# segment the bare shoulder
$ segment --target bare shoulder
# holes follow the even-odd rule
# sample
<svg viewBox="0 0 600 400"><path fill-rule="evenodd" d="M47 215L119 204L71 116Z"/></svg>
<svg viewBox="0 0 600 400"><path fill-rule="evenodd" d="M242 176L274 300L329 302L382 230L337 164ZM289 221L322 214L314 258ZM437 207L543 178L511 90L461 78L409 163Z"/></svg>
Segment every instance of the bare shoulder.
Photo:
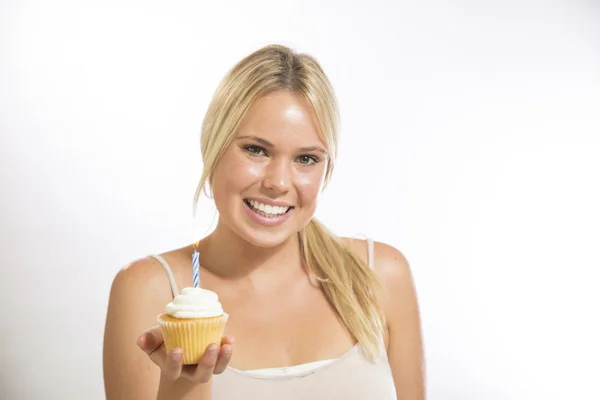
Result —
<svg viewBox="0 0 600 400"><path fill-rule="evenodd" d="M151 257L145 257L136 260L123 267L116 275L113 281L111 291L111 298L116 295L122 292L126 298L131 298L143 296L153 299L163 305L172 298L170 282L167 274L164 268L159 261ZM178 283L181 273L182 275L181 266L184 264L186 247L165 252L160 255L168 264Z"/></svg>
<svg viewBox="0 0 600 400"><path fill-rule="evenodd" d="M170 288L168 278L164 269L157 260L150 257L146 257L134 261L125 266L118 272L113 280L111 290L111 295L123 293L128 297L145 292L163 297L170 294Z"/></svg>
<svg viewBox="0 0 600 400"><path fill-rule="evenodd" d="M138 399L155 397L160 372L142 350L137 347L137 338L146 330L156 324L156 317L172 298L171 289L167 275L159 262L151 258L144 258L135 261L124 267L116 274L111 287L104 333L103 360L104 378L107 399Z"/></svg>
<svg viewBox="0 0 600 400"><path fill-rule="evenodd" d="M124 337L135 342L135 338L146 329L156 324L156 316L163 310L165 305L172 299L171 287L168 276L160 263L153 258L145 257L134 261L119 270L112 282L109 299L105 330L105 341L111 342L115 341L120 342Z"/></svg>
<svg viewBox="0 0 600 400"><path fill-rule="evenodd" d="M409 263L404 254L398 249L388 244L378 242L374 242L374 269L384 283L394 286L407 279L411 279L411 273Z"/></svg>
<svg viewBox="0 0 600 400"><path fill-rule="evenodd" d="M404 254L398 249L388 244L376 241L374 241L374 270L382 281L385 286L393 286L399 284L402 280L411 279L411 273L409 263ZM368 244L367 240L355 238L345 238L340 238L344 244L364 260L364 262L368 262Z"/></svg>
<svg viewBox="0 0 600 400"><path fill-rule="evenodd" d="M373 257L374 261L373 270L377 274L382 290L382 303L387 320L388 328L392 325L405 324L405 319L409 314L411 318L419 313L416 292L410 266L408 261L404 254L398 249L388 244L380 242L374 241L373 245ZM368 262L368 242L362 239L344 238L341 241L366 262Z"/></svg>
<svg viewBox="0 0 600 400"><path fill-rule="evenodd" d="M418 313L417 306L416 292L411 269L409 262L403 253L398 249L388 244L379 242L374 242L374 270L378 276L382 286L383 292L384 307L389 324L400 323L404 323L401 316L402 312L414 313Z"/></svg>

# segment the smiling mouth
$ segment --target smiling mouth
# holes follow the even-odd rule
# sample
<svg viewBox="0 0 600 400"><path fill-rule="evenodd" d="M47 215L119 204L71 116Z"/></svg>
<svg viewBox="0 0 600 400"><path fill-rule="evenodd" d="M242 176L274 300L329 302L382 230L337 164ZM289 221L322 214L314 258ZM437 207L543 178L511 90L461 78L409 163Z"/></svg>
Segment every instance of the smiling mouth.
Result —
<svg viewBox="0 0 600 400"><path fill-rule="evenodd" d="M295 207L291 206L274 206L247 199L243 199L244 203L255 212L260 215L267 218L275 218L284 215L290 211Z"/></svg>

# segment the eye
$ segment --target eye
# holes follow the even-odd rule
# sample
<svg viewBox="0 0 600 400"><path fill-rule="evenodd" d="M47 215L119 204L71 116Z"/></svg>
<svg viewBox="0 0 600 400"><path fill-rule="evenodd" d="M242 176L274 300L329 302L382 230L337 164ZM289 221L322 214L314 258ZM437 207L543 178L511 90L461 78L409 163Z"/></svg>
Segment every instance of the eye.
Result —
<svg viewBox="0 0 600 400"><path fill-rule="evenodd" d="M315 164L319 162L319 160L317 157L309 155L301 155L303 156L299 156L298 159L299 163L303 165L308 165Z"/></svg>
<svg viewBox="0 0 600 400"><path fill-rule="evenodd" d="M262 147L254 145L246 145L248 146L244 146L244 150L253 156L260 156L265 155L265 151Z"/></svg>

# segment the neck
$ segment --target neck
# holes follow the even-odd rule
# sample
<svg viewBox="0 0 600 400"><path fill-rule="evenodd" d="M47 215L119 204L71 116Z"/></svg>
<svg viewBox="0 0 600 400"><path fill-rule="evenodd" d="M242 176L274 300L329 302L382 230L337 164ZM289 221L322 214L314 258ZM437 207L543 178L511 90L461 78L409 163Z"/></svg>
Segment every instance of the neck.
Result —
<svg viewBox="0 0 600 400"><path fill-rule="evenodd" d="M263 276L277 277L288 274L301 265L301 259L298 235L293 235L279 245L272 247L260 247L248 242L219 221L217 228L199 244L201 264L212 273L227 279L259 278Z"/></svg>

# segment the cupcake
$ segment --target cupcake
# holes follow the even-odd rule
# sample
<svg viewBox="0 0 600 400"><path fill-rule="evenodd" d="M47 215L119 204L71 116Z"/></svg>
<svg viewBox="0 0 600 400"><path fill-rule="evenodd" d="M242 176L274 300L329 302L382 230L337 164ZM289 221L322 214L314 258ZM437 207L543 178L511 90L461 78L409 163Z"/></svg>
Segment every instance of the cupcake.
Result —
<svg viewBox="0 0 600 400"><path fill-rule="evenodd" d="M216 293L209 290L193 287L186 287L166 306L165 313L158 315L157 321L160 326L167 352L177 348L183 349L184 359L182 364L197 364L209 344L214 343L220 345L228 315L223 310Z"/></svg>

